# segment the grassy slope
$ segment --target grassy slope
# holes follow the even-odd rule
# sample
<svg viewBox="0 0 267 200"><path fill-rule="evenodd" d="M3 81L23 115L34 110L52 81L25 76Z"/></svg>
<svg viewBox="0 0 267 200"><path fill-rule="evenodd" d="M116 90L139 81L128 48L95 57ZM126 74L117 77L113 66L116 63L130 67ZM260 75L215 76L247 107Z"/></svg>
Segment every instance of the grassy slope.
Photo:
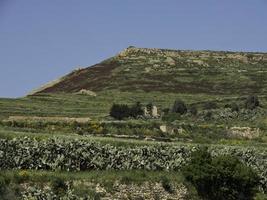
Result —
<svg viewBox="0 0 267 200"><path fill-rule="evenodd" d="M151 102L155 103L160 109L171 107L175 99L179 98L184 100L187 104L194 103L199 104L197 103L208 101L217 101L223 104L240 97L241 96L229 95L221 95L199 94L169 93L153 92L145 93L141 91L131 92L122 92L115 90L111 91L101 92L100 91L96 97L86 95L68 94L42 94L16 99L0 99L0 116L1 118L9 116L23 115L38 116L57 116L80 117L89 117L95 119L107 116L110 108L113 103L135 103L139 101L144 104ZM266 105L267 100L267 96L261 94L261 101L263 105Z"/></svg>
<svg viewBox="0 0 267 200"><path fill-rule="evenodd" d="M120 92L115 90L113 91L101 92L97 93L98 95L96 97L84 95L66 94L46 94L34 96L30 96L18 99L0 99L0 115L3 116L22 115L43 116L72 116L76 117L81 116L87 116L93 118L102 117L108 115L110 107L114 103L135 103L137 100L145 104L150 102L154 102L158 106L163 108L171 106L176 98L181 98L190 103L198 102L200 99L203 101L219 99L224 97L213 95L200 94L196 95L186 94L177 94L173 93L163 94L159 92L155 92L145 93L141 91L132 93L133 92Z"/></svg>
<svg viewBox="0 0 267 200"><path fill-rule="evenodd" d="M204 93L209 94L235 94L239 95L252 93L265 94L267 86L267 53L222 52L208 51L181 51L153 49L128 48L116 56L111 58L91 67L75 71L66 76L63 81L41 91L38 93L47 92L51 93L62 92L77 92L82 89L87 89L95 91L101 91L113 89L118 89L121 91L137 91L135 90L167 92L194 94Z"/></svg>

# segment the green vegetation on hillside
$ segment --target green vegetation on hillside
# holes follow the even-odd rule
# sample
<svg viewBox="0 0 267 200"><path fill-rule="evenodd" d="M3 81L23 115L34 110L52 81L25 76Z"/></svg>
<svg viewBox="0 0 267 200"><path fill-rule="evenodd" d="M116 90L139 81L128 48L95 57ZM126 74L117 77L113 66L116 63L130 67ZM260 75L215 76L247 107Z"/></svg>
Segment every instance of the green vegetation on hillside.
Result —
<svg viewBox="0 0 267 200"><path fill-rule="evenodd" d="M199 194L206 199L227 200L248 199L252 199L257 191L257 187L259 183L259 177L255 171L249 167L245 165L232 155L223 156L219 156L212 158L211 154L205 149L201 149L192 153L192 157L188 165L183 167L182 171L186 179L192 183L196 188Z"/></svg>

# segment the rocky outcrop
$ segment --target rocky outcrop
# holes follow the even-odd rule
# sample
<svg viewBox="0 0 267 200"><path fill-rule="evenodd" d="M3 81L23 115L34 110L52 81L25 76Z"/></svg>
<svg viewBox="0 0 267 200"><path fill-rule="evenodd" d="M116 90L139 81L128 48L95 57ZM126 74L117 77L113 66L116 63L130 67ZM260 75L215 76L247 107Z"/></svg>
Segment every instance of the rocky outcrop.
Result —
<svg viewBox="0 0 267 200"><path fill-rule="evenodd" d="M132 54L146 54L151 55L155 54L159 56L166 56L166 60L170 60L171 57L177 57L177 58L185 56L191 59L202 58L207 58L211 57L215 59L223 59L227 58L240 61L246 63L250 60L255 61L266 61L267 59L267 54L265 53L261 53L241 52L219 51L201 51L179 50L162 49L152 48L139 48L132 46L127 48L118 54L119 57L126 57Z"/></svg>
<svg viewBox="0 0 267 200"><path fill-rule="evenodd" d="M231 127L228 131L229 138L230 137L246 138L251 139L259 137L260 132L259 128L243 127Z"/></svg>
<svg viewBox="0 0 267 200"><path fill-rule="evenodd" d="M78 92L76 93L79 94L80 94L92 96L96 96L98 95L94 92L90 90L82 89Z"/></svg>

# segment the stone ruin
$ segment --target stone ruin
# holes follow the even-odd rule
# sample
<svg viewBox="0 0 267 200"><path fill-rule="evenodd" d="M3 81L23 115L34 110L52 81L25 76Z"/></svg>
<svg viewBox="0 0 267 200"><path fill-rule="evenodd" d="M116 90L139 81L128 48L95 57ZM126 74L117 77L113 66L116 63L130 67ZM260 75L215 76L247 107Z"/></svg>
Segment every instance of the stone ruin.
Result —
<svg viewBox="0 0 267 200"><path fill-rule="evenodd" d="M148 118L159 118L160 116L158 112L158 108L154 105L150 105L152 106L146 106L144 109L144 116Z"/></svg>

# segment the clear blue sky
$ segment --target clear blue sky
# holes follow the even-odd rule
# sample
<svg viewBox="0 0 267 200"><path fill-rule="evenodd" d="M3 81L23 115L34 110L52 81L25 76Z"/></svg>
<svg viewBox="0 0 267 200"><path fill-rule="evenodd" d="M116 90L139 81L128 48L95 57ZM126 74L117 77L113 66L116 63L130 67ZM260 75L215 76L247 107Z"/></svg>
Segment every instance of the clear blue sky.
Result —
<svg viewBox="0 0 267 200"><path fill-rule="evenodd" d="M34 88L69 72L79 66L89 66L115 54L129 46L180 49L190 49L197 50L201 49L245 51L262 51L267 52L267 0L0 0L0 97L17 97L25 95Z"/></svg>

